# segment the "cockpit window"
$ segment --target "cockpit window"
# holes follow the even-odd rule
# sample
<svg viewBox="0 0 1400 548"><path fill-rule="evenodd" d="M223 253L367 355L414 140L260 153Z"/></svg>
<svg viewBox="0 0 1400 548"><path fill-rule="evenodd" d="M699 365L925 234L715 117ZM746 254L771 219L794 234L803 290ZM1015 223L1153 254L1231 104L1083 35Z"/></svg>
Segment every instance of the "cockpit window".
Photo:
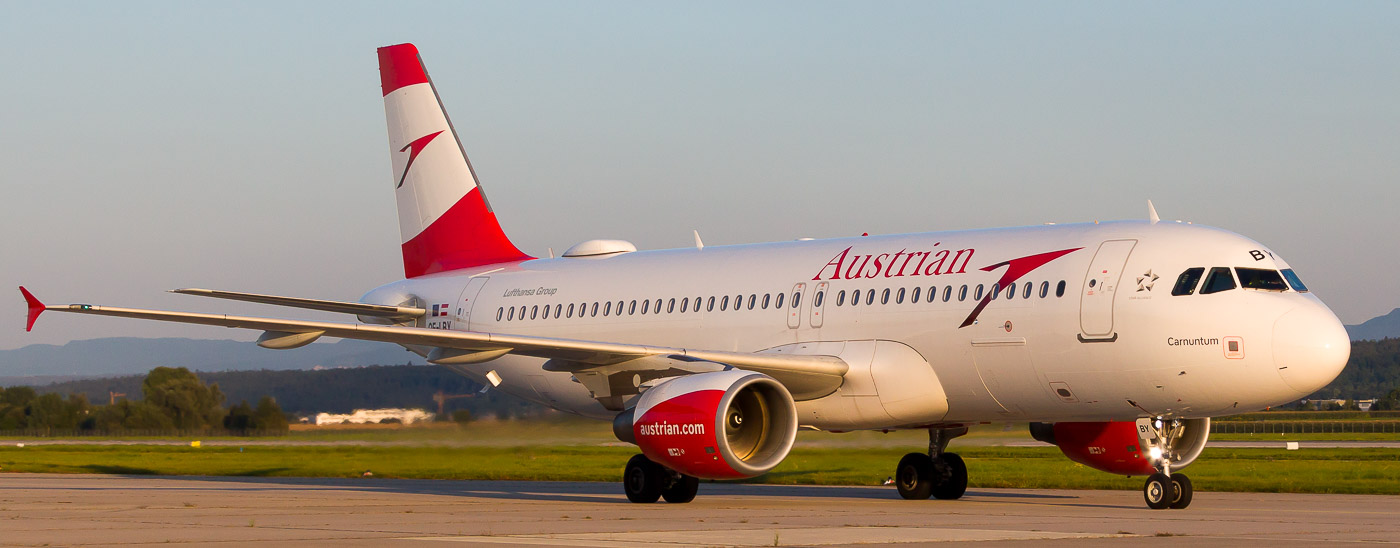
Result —
<svg viewBox="0 0 1400 548"><path fill-rule="evenodd" d="M1243 288L1276 291L1286 291L1288 287L1279 272L1272 270L1236 267L1235 271Z"/></svg>
<svg viewBox="0 0 1400 548"><path fill-rule="evenodd" d="M1285 269L1281 271L1282 276L1286 279L1289 286L1291 286L1296 291L1301 293L1310 291L1308 289L1292 269Z"/></svg>
<svg viewBox="0 0 1400 548"><path fill-rule="evenodd" d="M1205 271L1204 267L1196 267L1185 270L1179 277L1173 289L1171 294L1175 296L1192 295Z"/></svg>
<svg viewBox="0 0 1400 548"><path fill-rule="evenodd" d="M1235 289L1236 287L1234 278L1231 273L1230 268L1224 267L1215 267L1210 270L1200 291L1201 294L1208 294Z"/></svg>

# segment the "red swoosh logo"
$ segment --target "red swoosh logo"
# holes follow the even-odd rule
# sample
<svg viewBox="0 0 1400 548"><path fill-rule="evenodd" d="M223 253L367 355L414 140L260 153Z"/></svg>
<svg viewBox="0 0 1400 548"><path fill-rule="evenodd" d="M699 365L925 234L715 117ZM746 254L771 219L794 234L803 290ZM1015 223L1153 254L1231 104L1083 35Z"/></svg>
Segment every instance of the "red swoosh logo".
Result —
<svg viewBox="0 0 1400 548"><path fill-rule="evenodd" d="M402 148L399 152L409 151L409 157L404 170L395 188L401 188L405 181L408 172L413 162L425 146L444 131L440 131L423 136L411 142Z"/></svg>
<svg viewBox="0 0 1400 548"><path fill-rule="evenodd" d="M1063 250L1043 253L1010 260L981 268L980 270L988 272L1004 266L1008 267L1006 271L997 283L997 286L1004 289L1014 282L1038 268L1058 258L1083 248L1074 248ZM993 298L993 294L989 291L959 327L963 328L973 324L981 312L990 302Z"/></svg>

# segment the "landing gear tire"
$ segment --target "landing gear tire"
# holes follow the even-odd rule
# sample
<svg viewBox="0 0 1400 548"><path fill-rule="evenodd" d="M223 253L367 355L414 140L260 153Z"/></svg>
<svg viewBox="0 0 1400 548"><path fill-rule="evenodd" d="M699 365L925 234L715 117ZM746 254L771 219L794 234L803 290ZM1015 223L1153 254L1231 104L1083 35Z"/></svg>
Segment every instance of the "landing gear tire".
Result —
<svg viewBox="0 0 1400 548"><path fill-rule="evenodd" d="M943 453L937 460L941 468L946 469L947 474L942 482L937 483L932 489L932 496L941 500L952 500L960 498L966 491L968 479L967 467L960 456L954 453Z"/></svg>
<svg viewBox="0 0 1400 548"><path fill-rule="evenodd" d="M1171 478L1159 472L1148 477L1143 487L1144 497L1148 507L1155 510L1166 509L1172 504L1176 491Z"/></svg>
<svg viewBox="0 0 1400 548"><path fill-rule="evenodd" d="M924 453L909 453L904 456L899 463L895 475L895 482L899 493L904 499L915 500L924 500L929 498L933 492L936 475L935 465L933 459Z"/></svg>
<svg viewBox="0 0 1400 548"><path fill-rule="evenodd" d="M1192 485L1187 475L1179 474L1174 474L1170 477L1173 488L1173 496L1168 508L1173 509L1184 509L1191 503L1193 491Z"/></svg>
<svg viewBox="0 0 1400 548"><path fill-rule="evenodd" d="M624 470L623 486L628 500L634 503L654 503L661 497L665 480L665 471L663 467L651 461L641 454L632 457L628 462Z"/></svg>
<svg viewBox="0 0 1400 548"><path fill-rule="evenodd" d="M678 477L673 478L661 489L661 496L667 503L687 503L692 501L695 497L698 491L699 483L699 479L695 477L681 474L677 474Z"/></svg>

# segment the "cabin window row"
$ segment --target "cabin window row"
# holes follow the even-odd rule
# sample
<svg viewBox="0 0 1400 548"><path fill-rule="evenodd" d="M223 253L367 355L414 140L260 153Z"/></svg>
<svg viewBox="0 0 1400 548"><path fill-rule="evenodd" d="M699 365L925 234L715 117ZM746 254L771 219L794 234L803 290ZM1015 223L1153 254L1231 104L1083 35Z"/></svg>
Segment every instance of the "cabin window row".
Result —
<svg viewBox="0 0 1400 548"><path fill-rule="evenodd" d="M709 312L734 310L781 309L787 299L793 309L801 305L801 294L794 292L790 300L783 293L725 295L719 296L646 300L628 300L545 305L522 305L518 307L498 307L496 321L506 321L586 317L683 313L704 311Z"/></svg>
<svg viewBox="0 0 1400 548"><path fill-rule="evenodd" d="M902 304L906 302L911 304L921 302L934 303L938 301L949 302L955 299L960 302L965 301L970 297L974 301L980 301L988 293L993 300L998 298L1017 299L1047 298L1051 292L1050 281L1041 281L1038 287L1035 282L1009 283L1004 289L998 284L992 284L989 289L985 284L953 286L931 286L926 289L922 287L904 288L885 288L879 292L879 304ZM836 306L874 305L877 297L877 289L852 290L847 301L847 290L838 291L836 298ZM1066 289L1066 282L1061 280L1054 287L1054 296L1058 298L1064 296Z"/></svg>

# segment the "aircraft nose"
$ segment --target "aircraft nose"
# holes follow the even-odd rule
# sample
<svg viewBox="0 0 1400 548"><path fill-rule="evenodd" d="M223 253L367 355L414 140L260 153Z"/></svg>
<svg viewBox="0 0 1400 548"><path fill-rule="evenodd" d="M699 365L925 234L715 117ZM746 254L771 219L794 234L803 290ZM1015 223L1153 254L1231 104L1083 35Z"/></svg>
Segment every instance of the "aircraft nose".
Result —
<svg viewBox="0 0 1400 548"><path fill-rule="evenodd" d="M1309 394L1328 384L1339 375L1348 360L1351 346L1349 337L1342 324L1330 310L1320 303L1308 303L1286 313L1278 319L1274 327L1273 340L1274 359L1280 375L1286 384L1304 394Z"/></svg>

